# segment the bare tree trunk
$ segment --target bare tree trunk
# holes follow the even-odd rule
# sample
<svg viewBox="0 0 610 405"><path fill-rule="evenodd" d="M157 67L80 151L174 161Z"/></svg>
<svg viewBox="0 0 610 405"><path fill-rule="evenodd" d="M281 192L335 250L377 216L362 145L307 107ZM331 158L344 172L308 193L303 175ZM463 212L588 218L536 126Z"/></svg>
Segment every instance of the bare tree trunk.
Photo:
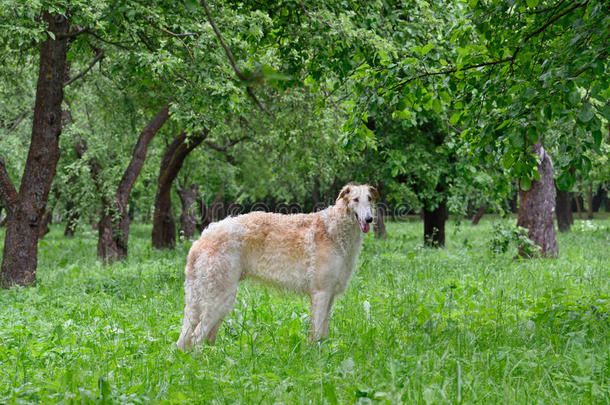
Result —
<svg viewBox="0 0 610 405"><path fill-rule="evenodd" d="M539 156L541 162L538 166L538 171L540 175L540 181L533 180L530 189L526 191L520 188L520 200L517 225L528 229L528 235L531 240L541 248L541 255L545 257L556 257L558 253L558 247L554 224L555 212L555 190L553 176L553 166L552 161L540 142L531 147L532 152ZM530 257L524 246L519 246L519 255L522 257Z"/></svg>
<svg viewBox="0 0 610 405"><path fill-rule="evenodd" d="M484 202L479 208L473 218L472 222L472 226L477 226L480 220L483 216L486 210L487 206L486 202L485 204Z"/></svg>
<svg viewBox="0 0 610 405"><path fill-rule="evenodd" d="M424 229L424 245L431 247L445 247L445 224L448 217L447 201L443 199L435 210L429 210L425 207L423 211Z"/></svg>
<svg viewBox="0 0 610 405"><path fill-rule="evenodd" d="M225 184L223 184L219 190L218 190L214 200L210 206L206 207L202 199L200 200L201 214L201 222L199 226L200 230L202 231L209 226L209 224L218 219L220 212L222 208L223 195Z"/></svg>
<svg viewBox="0 0 610 405"><path fill-rule="evenodd" d="M75 233L76 228L78 224L79 216L78 212L76 210L75 204L71 201L66 202L66 225L64 231L64 236L69 237L73 237Z"/></svg>
<svg viewBox="0 0 610 405"><path fill-rule="evenodd" d="M373 226L375 237L379 239L387 239L387 232L385 224L386 208L384 203L377 205L376 210L375 220Z"/></svg>
<svg viewBox="0 0 610 405"><path fill-rule="evenodd" d="M157 113L141 132L133 152L132 158L119 183L115 196L104 207L98 230L98 258L105 261L110 262L124 259L127 254L130 220L128 215L127 206L131 190L141 170L145 160L148 146L153 138L169 117L169 103L166 103Z"/></svg>
<svg viewBox="0 0 610 405"><path fill-rule="evenodd" d="M586 191L587 205L587 218L589 219L593 219L593 198L592 183L588 183Z"/></svg>
<svg viewBox="0 0 610 405"><path fill-rule="evenodd" d="M50 232L50 229L49 224L51 223L52 215L50 211L49 210L45 210L45 211L41 218L39 227L38 238L39 240L43 238L46 234Z"/></svg>
<svg viewBox="0 0 610 405"><path fill-rule="evenodd" d="M384 239L387 237L387 233L385 225L386 207L384 203L380 201L376 207L376 213L374 222L373 226L375 237L379 239ZM380 195L382 194L383 186L383 182L378 182L376 186L377 190Z"/></svg>
<svg viewBox="0 0 610 405"><path fill-rule="evenodd" d="M200 144L207 136L209 131L206 129L203 133L189 137L188 140L184 131L180 134L167 146L162 159L160 171L159 170L157 193L155 199L155 208L153 218L152 241L152 246L158 249L171 248L175 246L176 238L175 223L172 212L171 193L172 184L179 172L188 154Z"/></svg>
<svg viewBox="0 0 610 405"><path fill-rule="evenodd" d="M14 285L28 285L36 282L38 229L44 212L59 156L59 138L61 131L61 107L66 68L67 40L63 36L69 31L70 23L67 17L43 11L42 16L48 27L48 31L54 34L55 40L49 34L40 47L39 71L30 146L19 192L14 187L5 168L4 161L0 158L0 194L8 214L0 281L3 287L8 288Z"/></svg>
<svg viewBox="0 0 610 405"><path fill-rule="evenodd" d="M583 217L582 197L578 194L577 193L574 197L574 199L577 209L578 216L581 220Z"/></svg>
<svg viewBox="0 0 610 405"><path fill-rule="evenodd" d="M565 190L559 190L556 186L556 215L558 228L559 232L564 232L569 231L571 226L573 223L573 219L571 203L571 196L569 191Z"/></svg>
<svg viewBox="0 0 610 405"><path fill-rule="evenodd" d="M199 191L196 184L192 184L190 188L182 187L179 188L178 193L180 197L182 208L181 217L180 215L181 228L180 232L183 237L189 239L193 238L194 235L197 228L197 218L195 214L195 209L197 197L199 196Z"/></svg>
<svg viewBox="0 0 610 405"><path fill-rule="evenodd" d="M599 212L600 208L606 197L607 193L607 191L603 188L603 184L599 184L597 190L596 194L593 197L592 202L592 206L593 212Z"/></svg>

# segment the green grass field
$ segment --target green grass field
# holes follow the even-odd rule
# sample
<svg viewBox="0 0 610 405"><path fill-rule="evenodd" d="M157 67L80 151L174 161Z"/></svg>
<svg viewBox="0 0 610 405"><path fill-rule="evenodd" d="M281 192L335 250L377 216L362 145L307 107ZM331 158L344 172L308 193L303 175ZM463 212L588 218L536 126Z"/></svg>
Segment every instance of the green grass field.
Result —
<svg viewBox="0 0 610 405"><path fill-rule="evenodd" d="M328 339L317 345L308 345L309 299L249 283L242 283L235 308L220 330L216 345L184 354L173 347L179 333L183 307L183 268L190 243L182 243L173 251L155 251L150 249L150 226L132 225L129 260L106 267L95 261L96 233L82 231L73 239L64 238L58 226L40 242L37 287L0 291L0 403L377 403L421 403L546 404L610 403L610 220L577 221L571 232L559 235L560 257L556 260L512 260L516 250L511 246L505 254L490 251L494 220L484 219L478 227L450 222L447 232L448 246L440 251L421 247L422 223L388 223L389 240L379 241L367 234L357 270L346 293L336 301Z"/></svg>

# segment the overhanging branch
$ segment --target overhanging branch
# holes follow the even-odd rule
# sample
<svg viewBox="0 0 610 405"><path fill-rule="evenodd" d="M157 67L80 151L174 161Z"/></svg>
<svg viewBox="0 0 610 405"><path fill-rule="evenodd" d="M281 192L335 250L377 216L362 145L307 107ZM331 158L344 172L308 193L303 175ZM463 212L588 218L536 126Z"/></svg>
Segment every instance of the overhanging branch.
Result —
<svg viewBox="0 0 610 405"><path fill-rule="evenodd" d="M482 67L493 66L509 62L512 64L526 43L533 38L545 31L550 26L563 17L577 9L585 6L590 2L587 0L581 3L576 3L551 18L545 23L537 29L528 34L514 50L512 56L498 60L485 62L466 66L461 68L448 69L440 71L424 73L401 81L388 89L390 91L403 87L410 82L426 77L440 75L445 75L474 69Z"/></svg>
<svg viewBox="0 0 610 405"><path fill-rule="evenodd" d="M97 49L97 53L95 57L84 70L75 76L71 78L64 83L64 87L68 86L69 85L86 75L94 66L99 61L104 58L104 51L101 49Z"/></svg>
<svg viewBox="0 0 610 405"><path fill-rule="evenodd" d="M243 74L240 70L237 65L234 57L230 49L225 42L220 32L215 23L208 6L205 0L200 0L200 3L204 9L207 17L208 21L212 27L220 43L223 48L228 59L236 75L241 81L248 82L251 80ZM273 115L263 106L254 93L251 86L249 85L245 88L248 95L262 111L269 115L273 117Z"/></svg>
<svg viewBox="0 0 610 405"><path fill-rule="evenodd" d="M242 136L244 137L237 138L230 141L221 146L218 145L210 141L205 141L206 145L212 149L213 149L220 152L225 152L231 147L242 141L243 141L249 138L248 136Z"/></svg>

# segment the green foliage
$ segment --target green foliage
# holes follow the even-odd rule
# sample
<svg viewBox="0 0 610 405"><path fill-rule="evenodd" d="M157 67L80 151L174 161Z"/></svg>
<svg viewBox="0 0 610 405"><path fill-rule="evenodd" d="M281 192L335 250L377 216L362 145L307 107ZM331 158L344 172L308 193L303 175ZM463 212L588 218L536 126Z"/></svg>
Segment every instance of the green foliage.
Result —
<svg viewBox="0 0 610 405"><path fill-rule="evenodd" d="M499 253L504 254L511 251L513 252L520 248L529 257L533 257L537 256L541 248L533 242L528 236L528 229L519 226L515 227L499 222L493 225L493 231L490 243L490 250L495 253Z"/></svg>
<svg viewBox="0 0 610 405"><path fill-rule="evenodd" d="M476 228L449 223L450 238L444 251L421 248L421 223L388 223L388 239L383 241L367 236L357 270L346 293L335 301L329 339L317 345L306 344L310 305L306 298L278 292L248 281L240 286L236 307L223 324L215 346L183 354L172 347L179 333L183 307L183 267L189 243L179 243L175 252L150 250L149 226L133 225L130 240L130 256L125 262L104 266L95 260L95 235L90 231L68 241L56 226L40 243L39 281L35 287L0 290L0 403L48 403L190 403L194 402L297 403L307 400L316 403L345 403L377 401L384 403L529 403L533 401L577 403L606 403L610 400L608 350L610 346L608 248L609 220L577 221L569 234L560 234L561 254L557 260L513 260L513 253L491 253L488 249L494 222L484 219Z"/></svg>

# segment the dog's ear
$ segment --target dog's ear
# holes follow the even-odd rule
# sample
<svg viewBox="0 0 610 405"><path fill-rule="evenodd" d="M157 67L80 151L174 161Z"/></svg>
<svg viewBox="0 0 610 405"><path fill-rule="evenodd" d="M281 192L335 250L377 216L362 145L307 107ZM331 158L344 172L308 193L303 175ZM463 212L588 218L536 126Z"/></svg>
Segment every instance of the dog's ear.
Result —
<svg viewBox="0 0 610 405"><path fill-rule="evenodd" d="M338 201L341 199L346 198L346 197L350 192L351 188L350 185L345 185L340 192L338 197L337 200Z"/></svg>
<svg viewBox="0 0 610 405"><path fill-rule="evenodd" d="M369 186L369 190L372 198L374 200L379 200L380 196L379 192L378 191L375 187L371 186Z"/></svg>

